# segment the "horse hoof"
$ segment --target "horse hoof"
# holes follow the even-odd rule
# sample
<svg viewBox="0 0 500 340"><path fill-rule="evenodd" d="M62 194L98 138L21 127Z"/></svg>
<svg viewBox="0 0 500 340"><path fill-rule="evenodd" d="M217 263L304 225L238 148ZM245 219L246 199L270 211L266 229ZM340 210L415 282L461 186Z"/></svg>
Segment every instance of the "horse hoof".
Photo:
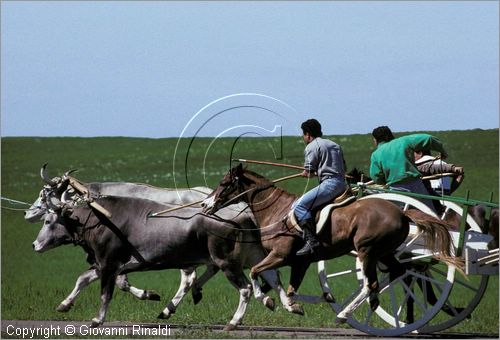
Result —
<svg viewBox="0 0 500 340"><path fill-rule="evenodd" d="M323 298L324 296L325 301L329 303L335 303L336 300L335 300L334 296L330 293L324 293Z"/></svg>
<svg viewBox="0 0 500 340"><path fill-rule="evenodd" d="M157 317L159 319L167 319L169 318L171 314L167 314L162 311Z"/></svg>
<svg viewBox="0 0 500 340"><path fill-rule="evenodd" d="M274 299L270 297L266 297L264 301L264 305L269 309L272 311L275 311L275 304Z"/></svg>
<svg viewBox="0 0 500 340"><path fill-rule="evenodd" d="M292 311L292 313L297 314L303 316L305 315L304 310L302 306L298 304L295 303L291 305Z"/></svg>
<svg viewBox="0 0 500 340"><path fill-rule="evenodd" d="M103 324L103 321L98 320L100 319L94 318L93 317L92 322L90 326L91 328L95 328L98 327Z"/></svg>
<svg viewBox="0 0 500 340"><path fill-rule="evenodd" d="M155 301L160 301L161 299L160 295L154 291L148 291L146 295L146 299L148 300Z"/></svg>
<svg viewBox="0 0 500 340"><path fill-rule="evenodd" d="M347 322L347 318L343 317L337 317L334 322L336 323L334 324L343 324Z"/></svg>
<svg viewBox="0 0 500 340"><path fill-rule="evenodd" d="M66 304L68 305L61 303L56 309L56 311L61 312L67 312L71 309L72 305L73 304Z"/></svg>
<svg viewBox="0 0 500 340"><path fill-rule="evenodd" d="M237 327L237 326L232 324L228 324L224 327L224 331L232 331L236 329Z"/></svg>
<svg viewBox="0 0 500 340"><path fill-rule="evenodd" d="M192 294L193 302L195 305L199 303L202 299L202 295L201 291L196 291L198 292L193 291Z"/></svg>
<svg viewBox="0 0 500 340"><path fill-rule="evenodd" d="M407 324L413 324L415 322L414 319L415 318L407 318L403 321Z"/></svg>

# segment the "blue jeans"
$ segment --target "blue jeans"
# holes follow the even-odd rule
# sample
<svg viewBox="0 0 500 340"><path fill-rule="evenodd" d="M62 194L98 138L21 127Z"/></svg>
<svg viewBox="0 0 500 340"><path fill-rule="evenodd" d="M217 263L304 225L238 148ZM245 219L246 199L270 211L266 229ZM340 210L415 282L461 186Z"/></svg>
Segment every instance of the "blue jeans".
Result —
<svg viewBox="0 0 500 340"><path fill-rule="evenodd" d="M292 207L298 222L308 219L313 219L311 212L312 210L321 205L329 202L343 193L346 189L345 179L343 178L330 177L324 180L316 187L312 189L299 198L293 205Z"/></svg>
<svg viewBox="0 0 500 340"><path fill-rule="evenodd" d="M402 191L416 193L418 194L431 195L425 187L421 179L416 177L414 180L407 181L403 183L395 183L390 186L390 190L391 189ZM420 198L416 198L430 208L433 212L437 213L432 200L428 199Z"/></svg>

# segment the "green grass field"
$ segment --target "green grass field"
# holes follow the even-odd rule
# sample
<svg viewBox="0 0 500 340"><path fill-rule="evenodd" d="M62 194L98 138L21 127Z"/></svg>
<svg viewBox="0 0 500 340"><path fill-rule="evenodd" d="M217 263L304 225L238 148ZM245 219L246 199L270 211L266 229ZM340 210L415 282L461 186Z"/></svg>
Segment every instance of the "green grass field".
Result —
<svg viewBox="0 0 500 340"><path fill-rule="evenodd" d="M281 140L269 138L219 139L201 138L193 141L172 139L104 138L2 138L1 190L2 196L30 203L34 201L43 184L38 173L42 164L48 162L48 171L53 176L60 175L70 169L80 169L74 176L83 181L117 181L140 182L163 187L207 186L214 187L226 172L232 158L258 159L301 165L304 146L301 137L285 137ZM24 221L22 211L1 209L1 268L1 302L2 319L57 320L90 320L97 312L99 304L99 284L95 283L82 293L70 313L62 314L54 309L71 290L79 274L88 268L83 251L78 247L64 246L43 254L34 253L31 246L42 224L30 224ZM448 161L465 167L466 179L454 196L464 196L470 189L470 198L488 200L492 192L494 201L498 203L498 154L498 129L489 130L447 131L431 133L442 139L449 154ZM130 281L134 286L156 290L162 297L161 303L135 300L131 295L116 290L106 321L121 320L132 322L156 322L157 315L177 290L180 275L177 270L163 271L130 274ZM204 299L195 307L189 294L168 323L191 325L196 324L224 324L229 321L238 304L238 294L220 273L203 289ZM332 327L335 315L327 304L305 305L306 315L302 317L287 313L280 307L273 313L252 299L243 322L247 325L266 325ZM499 334L498 275L490 278L487 293L470 319L450 329L456 331ZM373 146L370 135L330 136L342 145L349 170L355 166L368 174L369 159ZM320 294L316 265L312 264L301 288L302 294ZM276 178L294 173L293 170L252 165L249 167L269 178ZM304 179L295 179L279 184L290 192L300 194L308 185ZM187 331L179 337L207 338L215 336L204 331ZM282 282L288 282L289 269L283 268ZM15 207L3 201L2 206Z"/></svg>

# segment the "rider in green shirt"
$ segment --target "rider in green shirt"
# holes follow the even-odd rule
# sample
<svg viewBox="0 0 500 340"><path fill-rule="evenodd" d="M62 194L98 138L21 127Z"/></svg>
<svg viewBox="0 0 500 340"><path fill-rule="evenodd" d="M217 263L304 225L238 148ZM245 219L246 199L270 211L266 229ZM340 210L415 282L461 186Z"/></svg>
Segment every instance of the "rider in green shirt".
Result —
<svg viewBox="0 0 500 340"><path fill-rule="evenodd" d="M433 150L441 153L441 159L447 158L447 154L440 140L432 135L426 134L414 134L401 137L395 139L390 129L386 126L381 126L374 129L372 135L377 149L371 154L370 177L378 184L387 184L393 189L430 195L420 178L421 174L415 165L414 155L414 151L427 150L425 151ZM423 199L422 201L434 211L435 211L432 201Z"/></svg>

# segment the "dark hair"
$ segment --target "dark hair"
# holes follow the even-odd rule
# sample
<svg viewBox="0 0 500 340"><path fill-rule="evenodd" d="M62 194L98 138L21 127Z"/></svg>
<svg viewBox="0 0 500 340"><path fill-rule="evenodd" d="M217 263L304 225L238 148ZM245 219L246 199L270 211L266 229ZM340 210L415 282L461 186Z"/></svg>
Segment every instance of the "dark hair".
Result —
<svg viewBox="0 0 500 340"><path fill-rule="evenodd" d="M390 130L388 126L379 126L372 131L372 135L378 143L383 142L388 142L394 139L394 137L391 130Z"/></svg>
<svg viewBox="0 0 500 340"><path fill-rule="evenodd" d="M309 119L307 120L301 124L301 128L302 128L304 134L308 133L315 138L318 137L322 137L323 134L321 130L321 124L315 119Z"/></svg>

